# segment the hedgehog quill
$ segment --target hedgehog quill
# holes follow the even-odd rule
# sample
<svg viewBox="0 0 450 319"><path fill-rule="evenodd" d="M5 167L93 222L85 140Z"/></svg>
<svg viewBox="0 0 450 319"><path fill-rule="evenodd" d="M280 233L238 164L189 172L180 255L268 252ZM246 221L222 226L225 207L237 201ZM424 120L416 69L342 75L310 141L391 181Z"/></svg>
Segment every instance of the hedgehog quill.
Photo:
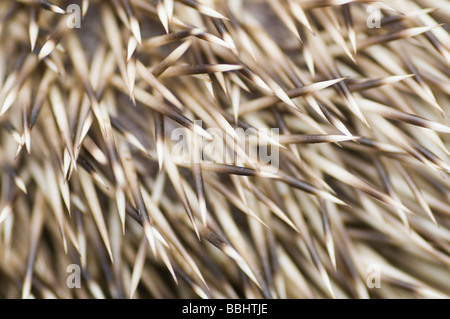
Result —
<svg viewBox="0 0 450 319"><path fill-rule="evenodd" d="M0 279L0 298L317 298L450 298L450 121L450 3L446 0L347 1L255 0L154 0L74 1L13 0L0 2Z"/></svg>

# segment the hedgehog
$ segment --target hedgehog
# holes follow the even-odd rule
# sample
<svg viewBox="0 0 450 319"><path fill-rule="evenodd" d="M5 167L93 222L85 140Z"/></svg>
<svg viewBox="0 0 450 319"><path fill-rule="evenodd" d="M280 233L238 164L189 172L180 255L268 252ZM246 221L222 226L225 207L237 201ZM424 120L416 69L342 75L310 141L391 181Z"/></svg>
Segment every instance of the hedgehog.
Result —
<svg viewBox="0 0 450 319"><path fill-rule="evenodd" d="M0 2L0 298L73 299L122 298L285 299L448 298L450 294L450 160L449 146L450 78L450 4L447 0L147 0L12 0Z"/></svg>

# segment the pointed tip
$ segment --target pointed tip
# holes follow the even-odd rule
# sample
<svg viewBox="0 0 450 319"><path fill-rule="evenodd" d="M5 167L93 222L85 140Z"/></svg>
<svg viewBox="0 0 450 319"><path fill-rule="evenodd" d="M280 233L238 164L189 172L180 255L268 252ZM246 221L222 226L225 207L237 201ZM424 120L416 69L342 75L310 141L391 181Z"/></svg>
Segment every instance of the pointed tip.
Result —
<svg viewBox="0 0 450 319"><path fill-rule="evenodd" d="M163 4L164 3L159 2L156 8L158 16L165 30L166 34L170 33L169 32L169 17L167 13L166 8Z"/></svg>
<svg viewBox="0 0 450 319"><path fill-rule="evenodd" d="M82 15L83 19L85 17L89 7L90 2L89 1L91 0L82 0Z"/></svg>
<svg viewBox="0 0 450 319"><path fill-rule="evenodd" d="M142 41L140 28L139 23L136 18L133 17L130 21L130 25L133 35L140 46L142 46Z"/></svg>
<svg viewBox="0 0 450 319"><path fill-rule="evenodd" d="M44 59L46 57L54 50L55 46L55 44L53 40L48 40L43 46L40 51L38 55L38 60L40 61Z"/></svg>

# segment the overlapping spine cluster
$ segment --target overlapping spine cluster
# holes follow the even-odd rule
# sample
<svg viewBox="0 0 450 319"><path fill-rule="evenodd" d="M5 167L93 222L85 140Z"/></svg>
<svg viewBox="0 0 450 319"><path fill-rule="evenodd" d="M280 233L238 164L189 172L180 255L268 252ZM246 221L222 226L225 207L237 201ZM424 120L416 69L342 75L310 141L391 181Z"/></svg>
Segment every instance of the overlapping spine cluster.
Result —
<svg viewBox="0 0 450 319"><path fill-rule="evenodd" d="M444 0L363 1L359 0L90 0L76 1L12 0L0 1L0 298L425 298L450 296L450 157L449 153L450 71L450 1ZM277 150L276 168L249 153L265 145ZM71 264L81 267L79 287L73 288L67 281ZM221 142L225 140L234 142L213 152L203 142ZM181 145L173 133L183 127L183 154L173 150ZM245 129L254 139L242 141L236 129ZM276 127L277 135L265 134ZM225 157L239 160L221 161Z"/></svg>

